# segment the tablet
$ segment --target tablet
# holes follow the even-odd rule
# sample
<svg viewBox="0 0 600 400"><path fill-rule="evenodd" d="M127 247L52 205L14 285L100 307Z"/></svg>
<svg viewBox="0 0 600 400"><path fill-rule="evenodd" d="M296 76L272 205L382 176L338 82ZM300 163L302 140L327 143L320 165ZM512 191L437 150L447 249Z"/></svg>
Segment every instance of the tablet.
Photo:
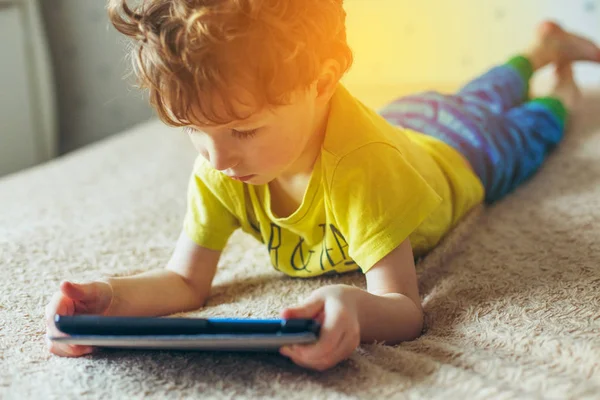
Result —
<svg viewBox="0 0 600 400"><path fill-rule="evenodd" d="M56 327L67 336L51 336L50 340L61 343L101 347L120 348L228 351L276 351L283 345L315 343L318 339L320 327L318 321L307 319L239 319L201 318L135 317L110 317L86 315L70 316L56 315L55 320Z"/></svg>

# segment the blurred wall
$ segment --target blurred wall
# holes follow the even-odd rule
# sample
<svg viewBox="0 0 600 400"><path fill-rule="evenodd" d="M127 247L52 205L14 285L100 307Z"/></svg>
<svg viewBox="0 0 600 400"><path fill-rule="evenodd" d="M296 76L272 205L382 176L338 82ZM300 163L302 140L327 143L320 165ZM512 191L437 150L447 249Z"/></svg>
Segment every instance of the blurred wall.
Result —
<svg viewBox="0 0 600 400"><path fill-rule="evenodd" d="M129 66L124 58L125 48L121 35L109 23L105 8L106 2L102 0L41 0L53 63L56 86L59 117L59 147L61 152L66 152L120 131L152 116L152 112L140 92L132 87L131 80L123 81Z"/></svg>
<svg viewBox="0 0 600 400"><path fill-rule="evenodd" d="M344 0L348 15L348 39L355 53L355 63L344 82L360 97L374 107L396 96L425 88L452 89L465 80L526 47L530 41L536 25L545 18L555 19L574 31L593 37L600 42L600 0ZM146 99L123 78L129 67L124 58L125 52L123 40L108 22L104 0L42 0L56 76L62 152L67 151L120 131L153 115ZM576 69L580 82L590 85L600 85L599 69L581 65Z"/></svg>
<svg viewBox="0 0 600 400"><path fill-rule="evenodd" d="M593 38L600 44L600 0L369 0L346 0L348 39L355 55L355 64L344 81L355 94L366 99L374 107L396 96L427 88L453 89L459 84L527 47L531 40L538 23L549 18L563 24L565 28ZM575 68L579 82L586 85L600 85L600 67L588 65L581 65ZM539 74L538 80L547 79L552 70L547 69Z"/></svg>

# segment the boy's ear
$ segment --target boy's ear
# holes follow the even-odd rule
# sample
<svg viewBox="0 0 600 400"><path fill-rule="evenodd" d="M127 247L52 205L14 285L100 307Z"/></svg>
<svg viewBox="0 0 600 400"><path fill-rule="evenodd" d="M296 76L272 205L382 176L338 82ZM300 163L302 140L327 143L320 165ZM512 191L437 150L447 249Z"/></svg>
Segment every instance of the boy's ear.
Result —
<svg viewBox="0 0 600 400"><path fill-rule="evenodd" d="M334 93L340 78L340 66L338 62L332 59L329 59L324 63L320 74L316 82L317 98L322 99L328 101Z"/></svg>

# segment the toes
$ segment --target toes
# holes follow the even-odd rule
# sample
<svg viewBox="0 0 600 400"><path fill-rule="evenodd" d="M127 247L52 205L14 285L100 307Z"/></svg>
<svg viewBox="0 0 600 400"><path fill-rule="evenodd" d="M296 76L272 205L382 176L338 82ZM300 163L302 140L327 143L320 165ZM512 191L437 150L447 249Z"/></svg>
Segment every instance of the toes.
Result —
<svg viewBox="0 0 600 400"><path fill-rule="evenodd" d="M543 37L550 36L563 31L560 25L553 21L547 20L549 21L545 21L539 25L538 29L538 33Z"/></svg>
<svg viewBox="0 0 600 400"><path fill-rule="evenodd" d="M600 61L600 49L592 42L584 39L580 39L582 40L582 50L585 49L585 53L584 51L581 58L582 60L593 61Z"/></svg>
<svg viewBox="0 0 600 400"><path fill-rule="evenodd" d="M570 63L564 63L566 64L561 64L556 66L555 72L558 77L563 78L568 77L573 75L572 64Z"/></svg>
<svg viewBox="0 0 600 400"><path fill-rule="evenodd" d="M557 81L557 86L574 86L575 84L573 69L571 64L562 64L564 65L557 66L555 70L555 74Z"/></svg>

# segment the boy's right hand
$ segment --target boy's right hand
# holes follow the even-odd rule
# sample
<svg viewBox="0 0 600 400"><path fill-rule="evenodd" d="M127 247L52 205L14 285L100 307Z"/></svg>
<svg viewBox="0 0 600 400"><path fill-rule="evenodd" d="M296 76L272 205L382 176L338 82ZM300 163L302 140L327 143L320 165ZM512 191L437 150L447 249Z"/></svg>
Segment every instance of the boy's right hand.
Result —
<svg viewBox="0 0 600 400"><path fill-rule="evenodd" d="M112 302L113 296L113 290L109 283L99 281L81 284L78 284L67 281L63 281L60 286L60 291L56 292L45 309L46 337L47 344L50 352L60 356L71 357L78 357L93 352L93 347L89 346L62 344L64 343L53 342L48 339L51 336L69 336L57 329L54 322L54 318L56 314L71 316L79 314L94 314L101 315L105 314Z"/></svg>

